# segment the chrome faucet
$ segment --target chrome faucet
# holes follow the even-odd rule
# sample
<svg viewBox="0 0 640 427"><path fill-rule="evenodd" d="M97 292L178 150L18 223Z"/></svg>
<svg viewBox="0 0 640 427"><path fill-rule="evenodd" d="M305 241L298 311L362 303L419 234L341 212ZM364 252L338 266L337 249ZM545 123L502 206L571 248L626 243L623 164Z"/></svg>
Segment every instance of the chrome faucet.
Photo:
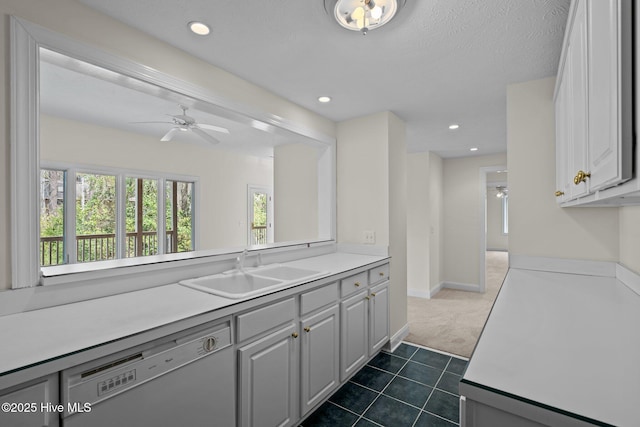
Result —
<svg viewBox="0 0 640 427"><path fill-rule="evenodd" d="M246 258L248 254L248 250L244 249L242 253L239 257L236 258L236 270L239 272L244 272L244 266Z"/></svg>

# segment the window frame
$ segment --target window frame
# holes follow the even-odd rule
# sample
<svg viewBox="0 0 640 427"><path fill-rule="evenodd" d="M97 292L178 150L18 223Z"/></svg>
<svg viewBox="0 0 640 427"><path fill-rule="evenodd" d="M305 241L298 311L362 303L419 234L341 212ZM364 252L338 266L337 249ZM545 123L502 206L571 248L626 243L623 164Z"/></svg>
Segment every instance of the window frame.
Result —
<svg viewBox="0 0 640 427"><path fill-rule="evenodd" d="M199 177L186 175L99 166L74 164L62 162L42 162L39 169L47 169L65 171L64 194L65 201L64 222L65 226L64 235L64 249L67 262L59 265L68 265L85 264L77 262L76 239L76 179L78 174L91 174L115 176L116 186L116 239L117 245L115 260L126 259L130 260L143 259L148 256L126 257L126 178L154 180L158 182L157 206L158 224L158 255L168 254L162 236L166 236L165 192L167 181L189 182L193 184L192 197L192 240L193 252L199 249L197 235L194 231L199 229L199 187ZM59 266L40 266L41 271L46 271ZM40 239L40 233L38 228L38 239ZM100 262L106 262L112 260L101 260Z"/></svg>
<svg viewBox="0 0 640 427"><path fill-rule="evenodd" d="M278 252L286 248L298 248L336 244L336 138L284 117L221 96L216 91L167 74L125 57L119 56L15 16L9 16L10 52L9 70L10 88L10 149L11 289L29 288L41 285L57 285L87 281L108 285L110 294L121 286L104 282L117 276L133 279L139 272L150 272L148 264L154 263L159 274L161 263L177 272L190 265L207 263L214 259L225 259L237 253L237 248L198 250L193 255L169 254L139 263L130 263L106 261L92 268L69 268L52 271L47 278L41 270L39 259L39 185L40 173L39 120L39 72L40 48L48 49L107 69L131 78L147 82L207 104L217 114L244 124L277 133L295 134L328 147L319 160L320 204L319 236L315 240L276 243L271 249ZM120 280L123 292L147 285ZM122 269L136 266L140 269ZM196 211L196 224L200 221Z"/></svg>

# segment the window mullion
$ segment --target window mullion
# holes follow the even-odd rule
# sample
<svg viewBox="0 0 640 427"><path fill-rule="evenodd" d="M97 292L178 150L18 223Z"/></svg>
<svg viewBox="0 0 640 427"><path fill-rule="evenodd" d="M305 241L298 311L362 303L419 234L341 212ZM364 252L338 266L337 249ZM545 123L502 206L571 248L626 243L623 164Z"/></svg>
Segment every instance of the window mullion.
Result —
<svg viewBox="0 0 640 427"><path fill-rule="evenodd" d="M126 180L124 174L117 174L116 177L116 249L115 258L118 259L124 258L126 253Z"/></svg>
<svg viewBox="0 0 640 427"><path fill-rule="evenodd" d="M77 263L76 224L76 200L77 196L76 179L76 168L69 168L66 172L64 194L64 237L66 258L65 262L70 264Z"/></svg>
<svg viewBox="0 0 640 427"><path fill-rule="evenodd" d="M166 207L165 205L166 201L165 193L166 179L160 178L156 180L157 184L157 231L158 235L157 239L158 243L158 254L166 254Z"/></svg>

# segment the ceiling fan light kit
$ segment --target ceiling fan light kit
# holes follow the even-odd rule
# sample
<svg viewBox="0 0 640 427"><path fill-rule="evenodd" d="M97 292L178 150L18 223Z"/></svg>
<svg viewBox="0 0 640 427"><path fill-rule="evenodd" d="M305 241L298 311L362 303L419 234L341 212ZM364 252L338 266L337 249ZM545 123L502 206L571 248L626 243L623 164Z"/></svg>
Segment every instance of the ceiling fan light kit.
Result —
<svg viewBox="0 0 640 427"><path fill-rule="evenodd" d="M347 29L353 31L357 31L364 35L369 31L380 27L389 22L397 13L400 8L404 6L407 0L324 0L325 11L334 17L338 24Z"/></svg>

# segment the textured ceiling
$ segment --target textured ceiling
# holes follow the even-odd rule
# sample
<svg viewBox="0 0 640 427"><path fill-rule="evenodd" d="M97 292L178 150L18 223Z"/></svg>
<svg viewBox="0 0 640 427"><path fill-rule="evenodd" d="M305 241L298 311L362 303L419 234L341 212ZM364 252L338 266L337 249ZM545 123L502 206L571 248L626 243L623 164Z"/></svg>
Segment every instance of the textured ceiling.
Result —
<svg viewBox="0 0 640 427"><path fill-rule="evenodd" d="M454 157L502 152L506 151L506 84L556 75L570 0L407 0L407 4L389 24L365 36L340 28L325 11L321 0L78 0L83 3L169 43L330 119L338 121L386 110L392 111L406 121L408 151L434 151L444 157ZM188 31L187 22L200 19L211 26L212 34L206 37L195 36ZM316 98L327 94L334 100L328 104L319 104ZM461 123L457 131L449 131L448 124ZM480 151L469 153L470 147L480 147Z"/></svg>

